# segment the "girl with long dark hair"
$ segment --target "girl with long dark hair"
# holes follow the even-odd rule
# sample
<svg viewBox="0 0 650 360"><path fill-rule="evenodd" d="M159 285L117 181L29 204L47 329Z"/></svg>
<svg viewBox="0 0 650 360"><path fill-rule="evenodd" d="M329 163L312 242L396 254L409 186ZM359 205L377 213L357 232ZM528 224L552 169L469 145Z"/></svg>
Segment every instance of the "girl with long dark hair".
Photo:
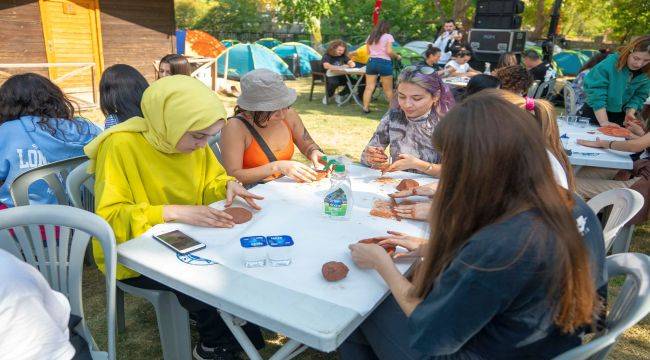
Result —
<svg viewBox="0 0 650 360"><path fill-rule="evenodd" d="M73 105L60 88L43 76L31 72L10 77L0 88L0 151L0 188L0 207L5 206L10 207L14 205L9 190L14 179L19 175L29 170L49 163L83 155L83 147L99 133L100 129L84 118L76 117ZM56 198L45 182L37 182L30 187L30 199L32 204L57 204Z"/></svg>
<svg viewBox="0 0 650 360"><path fill-rule="evenodd" d="M499 97L482 92L470 97L450 111L442 120L433 135L433 141L442 158L442 170L429 221L429 239L421 239L394 232L377 244L350 244L352 259L358 267L376 270L389 287L392 295L379 306L340 349L341 359L400 358L466 359L493 358L531 358L548 359L581 344L580 336L586 327L594 324L602 305L597 289L605 289L604 259L605 253L601 227L595 215L583 201L557 185L553 178L550 163L538 161L546 156L546 146L531 116L524 110ZM381 244L399 245L409 250L409 255L419 260L411 278L402 276Z"/></svg>
<svg viewBox="0 0 650 360"><path fill-rule="evenodd" d="M107 68L103 73L99 84L100 98L100 108L102 112L106 117L105 125L105 129L137 116L142 117L142 111L140 105L143 93L149 85L145 78L134 68L125 64L117 64Z"/></svg>
<svg viewBox="0 0 650 360"><path fill-rule="evenodd" d="M158 78L174 75L185 75L190 76L192 71L191 66L189 62L185 56L176 54L169 54L161 58L159 65Z"/></svg>

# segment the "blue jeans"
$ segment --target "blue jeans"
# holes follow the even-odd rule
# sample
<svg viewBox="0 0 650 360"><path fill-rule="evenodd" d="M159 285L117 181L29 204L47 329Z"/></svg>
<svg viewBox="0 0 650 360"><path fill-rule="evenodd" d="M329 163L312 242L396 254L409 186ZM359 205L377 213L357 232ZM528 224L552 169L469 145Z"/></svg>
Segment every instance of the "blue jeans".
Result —
<svg viewBox="0 0 650 360"><path fill-rule="evenodd" d="M378 58L371 58L366 66L366 75L392 76L393 74L392 61L384 59Z"/></svg>

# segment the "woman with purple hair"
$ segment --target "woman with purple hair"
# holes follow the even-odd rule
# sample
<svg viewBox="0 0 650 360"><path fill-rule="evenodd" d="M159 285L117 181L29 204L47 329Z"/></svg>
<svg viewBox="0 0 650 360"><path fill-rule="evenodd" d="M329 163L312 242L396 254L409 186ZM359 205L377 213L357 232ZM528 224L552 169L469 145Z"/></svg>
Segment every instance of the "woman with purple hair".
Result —
<svg viewBox="0 0 650 360"><path fill-rule="evenodd" d="M454 99L450 90L433 68L426 66L408 66L399 74L396 94L391 103L391 107L381 120L373 136L361 155L361 162L365 165L390 171L396 171L409 170L436 176L440 173L439 155L434 149L431 140L435 128L441 117L449 111L454 105ZM389 145L392 164L387 167L388 159L385 150Z"/></svg>

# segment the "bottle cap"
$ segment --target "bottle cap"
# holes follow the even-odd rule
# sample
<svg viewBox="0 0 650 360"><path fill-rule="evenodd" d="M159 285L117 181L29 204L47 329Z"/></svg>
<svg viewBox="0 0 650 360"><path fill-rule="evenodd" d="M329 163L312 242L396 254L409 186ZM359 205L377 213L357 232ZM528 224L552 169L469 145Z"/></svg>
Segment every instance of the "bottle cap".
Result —
<svg viewBox="0 0 650 360"><path fill-rule="evenodd" d="M337 164L334 168L334 171L338 173L342 173L345 172L345 166L341 164Z"/></svg>

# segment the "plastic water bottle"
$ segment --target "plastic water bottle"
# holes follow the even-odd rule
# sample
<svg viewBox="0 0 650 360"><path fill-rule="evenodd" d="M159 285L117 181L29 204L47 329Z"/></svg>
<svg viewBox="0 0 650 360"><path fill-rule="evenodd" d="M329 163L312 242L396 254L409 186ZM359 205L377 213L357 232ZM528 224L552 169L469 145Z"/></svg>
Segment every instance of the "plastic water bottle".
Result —
<svg viewBox="0 0 650 360"><path fill-rule="evenodd" d="M351 186L351 182L346 172L345 165L337 164L334 168L334 170L330 177L331 185L324 198L324 214L331 219L338 220L348 220L351 216L353 204L353 195Z"/></svg>
<svg viewBox="0 0 650 360"><path fill-rule="evenodd" d="M486 61L485 66L484 74L490 75L491 73L491 65L488 61L487 63Z"/></svg>

